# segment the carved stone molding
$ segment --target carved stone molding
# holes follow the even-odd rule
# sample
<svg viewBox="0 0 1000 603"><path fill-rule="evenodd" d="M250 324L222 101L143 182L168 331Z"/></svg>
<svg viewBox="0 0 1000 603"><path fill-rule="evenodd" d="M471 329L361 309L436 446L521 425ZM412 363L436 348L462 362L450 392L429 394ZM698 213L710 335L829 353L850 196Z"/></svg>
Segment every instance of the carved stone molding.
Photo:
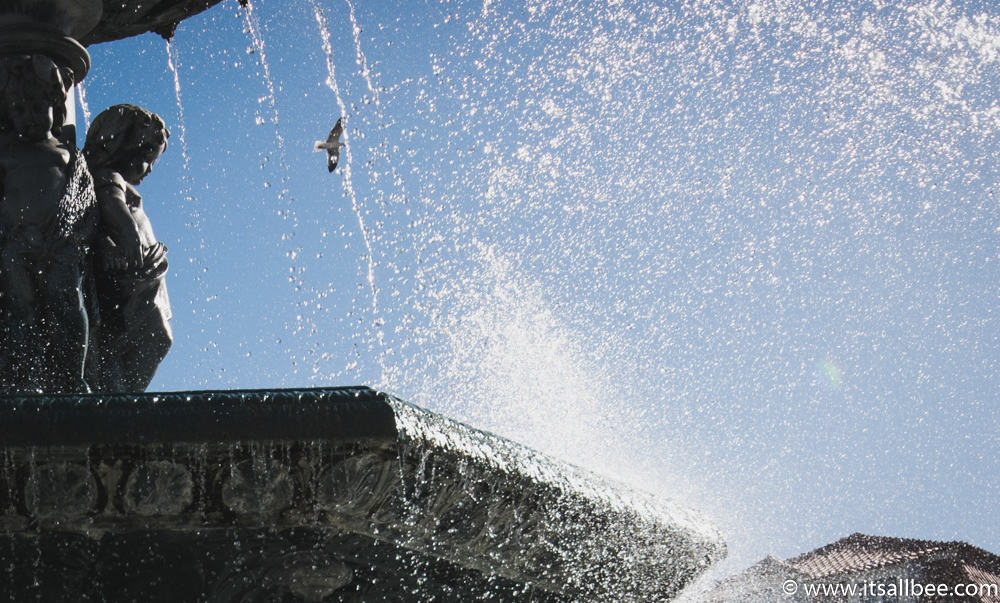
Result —
<svg viewBox="0 0 1000 603"><path fill-rule="evenodd" d="M194 486L191 470L183 464L165 460L155 460L138 464L131 470L124 483L122 498L126 513L147 517L169 515L177 515L185 511L193 502L193 490Z"/></svg>
<svg viewBox="0 0 1000 603"><path fill-rule="evenodd" d="M202 392L124 396L65 396L0 398L0 520L10 546L0 541L0 563L19 563L13 553L33 539L53 538L59 551L76 551L79 563L108 570L106 555L128 558L131 551L149 547L163 562L134 559L103 579L101 598L139 591L154 578L145 574L173 573L191 583L171 600L327 600L398 600L404 591L455 600L490 599L482 593L508 593L497 600L516 600L529 591L533 600L618 601L667 600L726 552L718 532L695 513L633 491L500 438L470 428L365 387L290 391ZM67 562L48 558L46 568Z"/></svg>
<svg viewBox="0 0 1000 603"><path fill-rule="evenodd" d="M24 507L31 516L41 521L73 521L82 519L96 508L98 500L98 485L91 471L85 464L64 462L51 462L40 464L36 463L30 468L23 487L23 495Z"/></svg>

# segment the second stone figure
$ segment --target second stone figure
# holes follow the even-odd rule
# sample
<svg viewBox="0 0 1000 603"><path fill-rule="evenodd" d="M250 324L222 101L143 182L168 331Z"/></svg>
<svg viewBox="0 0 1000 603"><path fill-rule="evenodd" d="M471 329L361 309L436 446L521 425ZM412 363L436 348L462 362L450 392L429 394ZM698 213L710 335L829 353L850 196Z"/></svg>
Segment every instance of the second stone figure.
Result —
<svg viewBox="0 0 1000 603"><path fill-rule="evenodd" d="M99 212L99 220L93 259L96 308L92 310L98 317L88 361L88 379L95 391L114 392L143 392L172 344L171 313L164 276L167 270L166 247L156 239L150 222L143 208L142 198L135 188L150 172L153 164L166 149L169 132L159 116L135 105L121 104L108 108L96 117L88 131L83 152L93 177Z"/></svg>

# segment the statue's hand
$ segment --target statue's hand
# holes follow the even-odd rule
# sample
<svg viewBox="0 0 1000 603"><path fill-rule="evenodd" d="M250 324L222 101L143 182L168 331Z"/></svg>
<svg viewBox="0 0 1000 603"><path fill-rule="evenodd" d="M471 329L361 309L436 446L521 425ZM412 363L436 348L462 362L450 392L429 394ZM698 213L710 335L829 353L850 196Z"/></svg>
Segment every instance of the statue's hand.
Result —
<svg viewBox="0 0 1000 603"><path fill-rule="evenodd" d="M141 267L143 262L143 252L141 244L136 236L136 240L130 241L126 244L118 248L123 265L121 270L133 270Z"/></svg>
<svg viewBox="0 0 1000 603"><path fill-rule="evenodd" d="M101 267L106 271L118 271L121 261L121 257L117 252L116 248L108 248L101 257Z"/></svg>
<svg viewBox="0 0 1000 603"><path fill-rule="evenodd" d="M102 266L104 270L112 272L122 272L135 269L121 247L113 247L107 249L103 257Z"/></svg>
<svg viewBox="0 0 1000 603"><path fill-rule="evenodd" d="M111 251L103 256L102 267L105 271L115 272L120 270L120 267L123 262L122 258L115 252Z"/></svg>

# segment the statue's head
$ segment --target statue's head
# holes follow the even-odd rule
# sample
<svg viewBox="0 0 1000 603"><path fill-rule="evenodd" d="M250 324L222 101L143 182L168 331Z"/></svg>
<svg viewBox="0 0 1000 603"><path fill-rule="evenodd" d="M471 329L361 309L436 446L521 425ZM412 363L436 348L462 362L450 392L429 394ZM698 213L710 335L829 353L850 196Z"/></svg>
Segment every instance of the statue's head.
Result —
<svg viewBox="0 0 1000 603"><path fill-rule="evenodd" d="M83 152L91 169L107 168L118 171L129 184L137 185L148 175L152 165L165 149L170 134L162 119L156 114L131 104L119 104L111 107L100 113L93 121L88 131Z"/></svg>
<svg viewBox="0 0 1000 603"><path fill-rule="evenodd" d="M58 134L65 119L65 105L68 86L72 84L72 74L65 68L61 68L49 57L39 54L29 55L11 55L0 57L0 132L10 132L25 140L40 141L52 134Z"/></svg>

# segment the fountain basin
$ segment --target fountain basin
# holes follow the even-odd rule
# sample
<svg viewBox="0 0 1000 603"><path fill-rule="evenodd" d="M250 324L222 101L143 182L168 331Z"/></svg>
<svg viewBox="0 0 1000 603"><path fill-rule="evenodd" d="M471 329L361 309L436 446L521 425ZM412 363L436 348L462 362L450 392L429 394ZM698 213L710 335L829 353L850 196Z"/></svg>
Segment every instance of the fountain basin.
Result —
<svg viewBox="0 0 1000 603"><path fill-rule="evenodd" d="M90 58L84 47L97 43L116 40L149 32L154 32L170 39L180 22L217 4L221 0L16 0L0 9L0 54L36 52L55 57L73 69L75 81L80 82L90 69Z"/></svg>
<svg viewBox="0 0 1000 603"><path fill-rule="evenodd" d="M99 23L87 34L79 39L86 46L97 43L116 40L149 32L154 32L166 38L170 38L181 21L217 4L222 0L103 0L103 12Z"/></svg>
<svg viewBox="0 0 1000 603"><path fill-rule="evenodd" d="M6 397L0 405L0 450L2 454L0 570L8 572L3 587L12 599L213 601L438 600L666 601L726 552L716 528L689 510L628 489L504 439L473 429L366 387L330 389Z"/></svg>

